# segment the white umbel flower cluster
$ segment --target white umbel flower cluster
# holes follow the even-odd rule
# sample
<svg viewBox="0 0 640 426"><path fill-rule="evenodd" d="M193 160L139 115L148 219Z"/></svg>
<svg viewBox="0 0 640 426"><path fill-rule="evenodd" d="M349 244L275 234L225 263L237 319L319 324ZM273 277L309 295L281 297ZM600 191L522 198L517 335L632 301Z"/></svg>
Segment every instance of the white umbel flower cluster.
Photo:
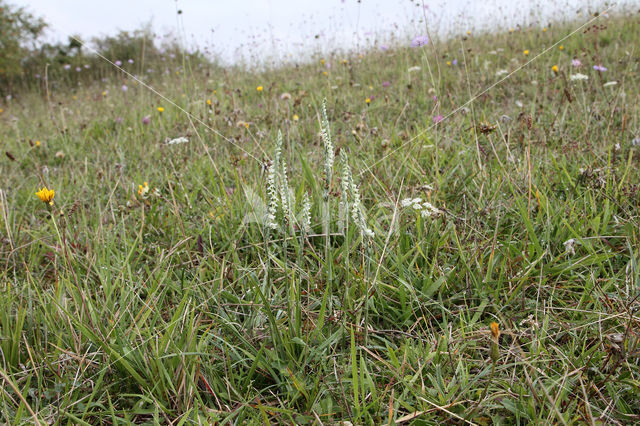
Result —
<svg viewBox="0 0 640 426"><path fill-rule="evenodd" d="M569 77L571 81L581 81L588 80L589 78L588 76L580 73L575 73L577 74L573 74Z"/></svg>
<svg viewBox="0 0 640 426"><path fill-rule="evenodd" d="M420 212L421 216L425 218L442 214L442 211L434 206L428 201L424 201L419 197L417 198L407 198L402 200L400 204L404 208L412 208L412 209Z"/></svg>
<svg viewBox="0 0 640 426"><path fill-rule="evenodd" d="M179 137L177 138L169 140L167 137L166 143L169 145L173 145L187 143L189 142L189 139L186 137Z"/></svg>

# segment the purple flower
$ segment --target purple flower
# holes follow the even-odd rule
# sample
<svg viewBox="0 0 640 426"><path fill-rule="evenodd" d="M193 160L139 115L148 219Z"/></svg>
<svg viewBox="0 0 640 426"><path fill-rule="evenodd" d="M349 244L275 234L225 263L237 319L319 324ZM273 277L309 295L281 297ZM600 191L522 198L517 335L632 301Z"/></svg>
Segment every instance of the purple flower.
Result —
<svg viewBox="0 0 640 426"><path fill-rule="evenodd" d="M433 101L436 102L438 101L438 97L435 95L433 95L432 98Z"/></svg>
<svg viewBox="0 0 640 426"><path fill-rule="evenodd" d="M427 44L429 40L427 36L426 35L422 35L414 38L411 43L411 47L419 47L423 46Z"/></svg>
<svg viewBox="0 0 640 426"><path fill-rule="evenodd" d="M81 72L82 68L81 67L77 67L75 68L76 72Z"/></svg>
<svg viewBox="0 0 640 426"><path fill-rule="evenodd" d="M593 68L595 70L601 72L607 71L607 68L601 65L594 65Z"/></svg>
<svg viewBox="0 0 640 426"><path fill-rule="evenodd" d="M441 115L437 115L433 117L433 123L436 124L442 121L445 118Z"/></svg>
<svg viewBox="0 0 640 426"><path fill-rule="evenodd" d="M384 87L385 88L390 86L392 84L388 81L384 81L383 83L382 81L382 87Z"/></svg>
<svg viewBox="0 0 640 426"><path fill-rule="evenodd" d="M386 51L390 48L386 45L380 45L380 47L379 47L381 51Z"/></svg>
<svg viewBox="0 0 640 426"><path fill-rule="evenodd" d="M69 70L71 67L71 65L69 64L65 64L64 67L65 70Z"/></svg>
<svg viewBox="0 0 640 426"><path fill-rule="evenodd" d="M126 61L130 64L133 64L134 62L134 60L132 59L128 59L128 61Z"/></svg>
<svg viewBox="0 0 640 426"><path fill-rule="evenodd" d="M115 122L115 123L119 124L123 122L123 121L122 117L116 117Z"/></svg>
<svg viewBox="0 0 640 426"><path fill-rule="evenodd" d="M148 125L150 122L150 116L146 116L142 118L142 123L146 125Z"/></svg>
<svg viewBox="0 0 640 426"><path fill-rule="evenodd" d="M120 67L122 65L122 61L118 60L116 60L115 63L116 66Z"/></svg>
<svg viewBox="0 0 640 426"><path fill-rule="evenodd" d="M39 74L35 74L35 78L38 79L40 79L41 75Z"/></svg>
<svg viewBox="0 0 640 426"><path fill-rule="evenodd" d="M90 67L90 65L89 64L85 64L84 67L85 69L89 69Z"/></svg>
<svg viewBox="0 0 640 426"><path fill-rule="evenodd" d="M458 63L457 59L453 59L452 64L453 66L454 64L454 66L458 64Z"/></svg>
<svg viewBox="0 0 640 426"><path fill-rule="evenodd" d="M123 92L127 92L128 88L124 83L121 88Z"/></svg>
<svg viewBox="0 0 640 426"><path fill-rule="evenodd" d="M573 59L571 62L572 66L574 67L578 67L582 66L582 64L580 60L578 59Z"/></svg>

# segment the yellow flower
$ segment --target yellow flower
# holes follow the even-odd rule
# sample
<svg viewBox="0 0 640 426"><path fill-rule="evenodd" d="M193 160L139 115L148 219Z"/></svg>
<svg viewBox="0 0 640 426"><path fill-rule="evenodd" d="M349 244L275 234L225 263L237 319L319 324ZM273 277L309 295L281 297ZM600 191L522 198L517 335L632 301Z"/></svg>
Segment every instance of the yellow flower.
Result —
<svg viewBox="0 0 640 426"><path fill-rule="evenodd" d="M207 99L206 102L206 104L210 106L212 103L210 99Z"/></svg>
<svg viewBox="0 0 640 426"><path fill-rule="evenodd" d="M559 50L563 50L564 48L564 46L563 45L559 45L558 49L559 47Z"/></svg>
<svg viewBox="0 0 640 426"><path fill-rule="evenodd" d="M509 31L511 33L513 33L515 31L514 28L510 28Z"/></svg>
<svg viewBox="0 0 640 426"><path fill-rule="evenodd" d="M343 59L342 62L342 64L347 64L348 60L347 62L347 59Z"/></svg>
<svg viewBox="0 0 640 426"><path fill-rule="evenodd" d="M328 75L328 72L327 71L323 71L323 75L326 76Z"/></svg>
<svg viewBox="0 0 640 426"><path fill-rule="evenodd" d="M370 104L371 100L368 96L365 100L366 103L369 104Z"/></svg>
<svg viewBox="0 0 640 426"><path fill-rule="evenodd" d="M162 113L164 110L164 108L162 107L158 107L157 110L158 112Z"/></svg>
<svg viewBox="0 0 640 426"><path fill-rule="evenodd" d="M542 31L544 32L548 31L547 30L546 26L545 29L544 27Z"/></svg>
<svg viewBox="0 0 640 426"><path fill-rule="evenodd" d="M73 100L77 100L77 96L75 95L73 95L72 98Z"/></svg>
<svg viewBox="0 0 640 426"><path fill-rule="evenodd" d="M41 144L42 143L38 140L36 140L35 143L36 147L39 147Z"/></svg>
<svg viewBox="0 0 640 426"><path fill-rule="evenodd" d="M490 325L491 332L493 339L497 341L497 340L499 337L500 333L499 326L497 322L492 322Z"/></svg>
<svg viewBox="0 0 640 426"><path fill-rule="evenodd" d="M523 54L526 56L530 54L528 53L530 53L528 49L527 49L523 51Z"/></svg>
<svg viewBox="0 0 640 426"><path fill-rule="evenodd" d="M53 189L49 189L45 186L35 193L40 200L45 203L48 203L49 205L53 205L53 199L55 195L55 191Z"/></svg>
<svg viewBox="0 0 640 426"><path fill-rule="evenodd" d="M447 61L446 64L447 66L451 66L451 61Z"/></svg>
<svg viewBox="0 0 640 426"><path fill-rule="evenodd" d="M1 107L0 110L0 114L3 113L3 109Z"/></svg>
<svg viewBox="0 0 640 426"><path fill-rule="evenodd" d="M471 34L471 32L469 29L466 34L469 35Z"/></svg>
<svg viewBox="0 0 640 426"><path fill-rule="evenodd" d="M552 67L552 71L555 73L558 73L558 67L557 65L553 65Z"/></svg>
<svg viewBox="0 0 640 426"><path fill-rule="evenodd" d="M263 86L259 86L255 89L259 92L262 92L263 90Z"/></svg>
<svg viewBox="0 0 640 426"><path fill-rule="evenodd" d="M322 65L325 65L325 59L321 59L320 61Z"/></svg>
<svg viewBox="0 0 640 426"><path fill-rule="evenodd" d="M148 181L147 183L146 181L142 184L144 185L139 185L138 194L139 196L144 197L149 191Z"/></svg>
<svg viewBox="0 0 640 426"><path fill-rule="evenodd" d="M293 121L297 121L299 120L299 116L296 114L294 114L292 118L293 118Z"/></svg>
<svg viewBox="0 0 640 426"><path fill-rule="evenodd" d="M107 91L103 91L102 94L103 97L106 97L107 95Z"/></svg>

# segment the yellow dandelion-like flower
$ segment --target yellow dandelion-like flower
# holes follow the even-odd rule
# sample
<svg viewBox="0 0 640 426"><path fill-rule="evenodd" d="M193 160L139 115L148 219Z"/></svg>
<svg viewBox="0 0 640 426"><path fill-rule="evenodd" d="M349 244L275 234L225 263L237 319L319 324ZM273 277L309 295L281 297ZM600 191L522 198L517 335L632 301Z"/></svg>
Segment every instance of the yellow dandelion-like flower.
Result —
<svg viewBox="0 0 640 426"><path fill-rule="evenodd" d="M244 126L247 130L249 128L249 124L250 123L246 122L245 121Z"/></svg>
<svg viewBox="0 0 640 426"><path fill-rule="evenodd" d="M0 109L0 113L1 115L4 111L1 107Z"/></svg>
<svg viewBox="0 0 640 426"><path fill-rule="evenodd" d="M447 61L446 64L447 66L451 66L451 61Z"/></svg>
<svg viewBox="0 0 640 426"><path fill-rule="evenodd" d="M212 103L210 99L207 99L206 102L207 105L211 106Z"/></svg>
<svg viewBox="0 0 640 426"><path fill-rule="evenodd" d="M498 339L500 335L499 324L496 322L492 322L490 325L490 326L492 337L496 340Z"/></svg>
<svg viewBox="0 0 640 426"><path fill-rule="evenodd" d="M322 65L325 65L325 59L321 59L320 61Z"/></svg>
<svg viewBox="0 0 640 426"><path fill-rule="evenodd" d="M529 55L530 51L527 49L526 48L523 52L524 55L527 56Z"/></svg>
<svg viewBox="0 0 640 426"><path fill-rule="evenodd" d="M157 111L161 113L164 112L164 108L163 107L159 107L158 106Z"/></svg>
<svg viewBox="0 0 640 426"><path fill-rule="evenodd" d="M296 122L299 120L299 116L296 114L294 114L292 118L294 122L295 120Z"/></svg>
<svg viewBox="0 0 640 426"><path fill-rule="evenodd" d="M564 46L562 45L560 45L558 46L559 50L564 50Z"/></svg>
<svg viewBox="0 0 640 426"><path fill-rule="evenodd" d="M45 203L48 203L49 205L53 205L53 199L55 195L55 191L53 189L49 189L45 186L35 193L40 200Z"/></svg>
<svg viewBox="0 0 640 426"><path fill-rule="evenodd" d="M259 92L262 92L263 90L263 86L257 86L256 90Z"/></svg>
<svg viewBox="0 0 640 426"><path fill-rule="evenodd" d="M465 33L468 35L472 34L471 33L471 31L469 30Z"/></svg>
<svg viewBox="0 0 640 426"><path fill-rule="evenodd" d="M511 33L513 33L515 31L514 28L510 28L509 31Z"/></svg>
<svg viewBox="0 0 640 426"><path fill-rule="evenodd" d="M327 71L323 71L323 75L326 76L328 75L328 72Z"/></svg>
<svg viewBox="0 0 640 426"><path fill-rule="evenodd" d="M369 104L370 104L371 100L368 96L365 100L366 103Z"/></svg>
<svg viewBox="0 0 640 426"><path fill-rule="evenodd" d="M108 92L106 91L104 91L101 93L103 97L106 97Z"/></svg>
<svg viewBox="0 0 640 426"><path fill-rule="evenodd" d="M342 64L347 64L348 63L347 59L343 59L342 62Z"/></svg>
<svg viewBox="0 0 640 426"><path fill-rule="evenodd" d="M37 147L41 146L41 142L38 140L35 141L35 146Z"/></svg>
<svg viewBox="0 0 640 426"><path fill-rule="evenodd" d="M75 95L73 95L72 98L73 100L77 100L77 96Z"/></svg>
<svg viewBox="0 0 640 426"><path fill-rule="evenodd" d="M557 65L553 65L552 67L552 71L555 73L558 73L558 69L559 70Z"/></svg>
<svg viewBox="0 0 640 426"><path fill-rule="evenodd" d="M542 29L543 32L546 32L547 30L546 26L545 28Z"/></svg>

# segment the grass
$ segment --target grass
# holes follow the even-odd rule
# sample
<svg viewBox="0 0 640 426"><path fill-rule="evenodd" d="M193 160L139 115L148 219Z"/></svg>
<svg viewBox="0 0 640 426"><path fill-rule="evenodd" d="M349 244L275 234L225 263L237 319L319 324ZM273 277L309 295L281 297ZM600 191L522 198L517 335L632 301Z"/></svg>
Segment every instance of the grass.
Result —
<svg viewBox="0 0 640 426"><path fill-rule="evenodd" d="M105 424L280 423L334 424L537 423L632 423L640 421L639 321L638 144L640 97L638 48L640 21L637 14L599 18L554 46L584 22L492 34L476 34L415 49L400 47L259 72L191 66L186 62L138 65L155 69L143 79L176 104L169 103L117 71L107 79L73 87L63 84L65 70L50 70L50 85L4 102L1 115L0 207L0 415L5 423ZM55 190L54 206L42 203L34 194L44 185ZM408 204L407 198L421 198L435 207L431 216ZM491 322L499 323L498 357L492 362ZM331 148L323 135L322 100L326 98ZM495 75L503 69L514 73L481 96L472 97L503 78ZM304 193L310 201L309 228L305 228ZM165 140L187 135L189 143L170 144ZM273 154L278 132L283 132L282 148ZM590 77L582 82L569 79L578 72ZM273 204L274 228L265 217ZM609 68L604 73L591 69L597 63ZM325 157L339 149L332 166Z"/></svg>

